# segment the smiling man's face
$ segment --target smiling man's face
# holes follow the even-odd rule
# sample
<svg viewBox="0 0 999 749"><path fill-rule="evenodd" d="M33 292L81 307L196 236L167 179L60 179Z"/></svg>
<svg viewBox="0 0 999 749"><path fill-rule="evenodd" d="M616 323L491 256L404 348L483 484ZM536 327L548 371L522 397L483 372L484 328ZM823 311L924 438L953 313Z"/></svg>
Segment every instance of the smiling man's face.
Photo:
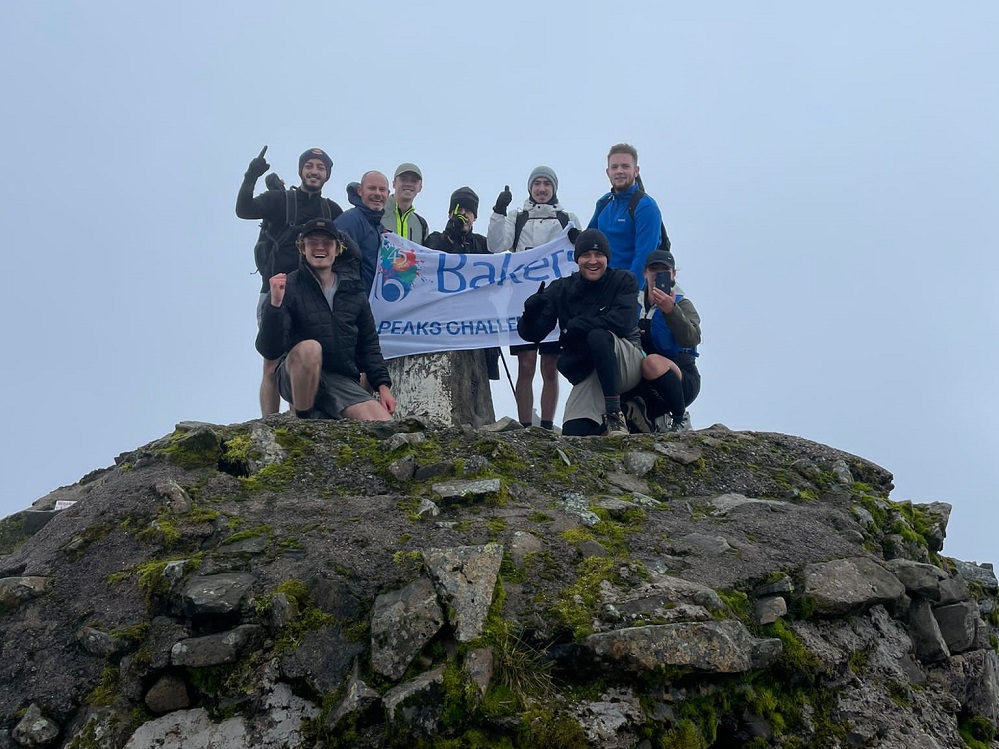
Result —
<svg viewBox="0 0 999 749"><path fill-rule="evenodd" d="M300 251L309 266L315 271L319 271L331 268L341 249L340 243L336 238L324 231L317 231L306 235L303 239Z"/></svg>
<svg viewBox="0 0 999 749"><path fill-rule="evenodd" d="M597 250L588 250L580 255L577 264L581 275L585 280L592 281L598 280L603 276L607 269L608 265L608 259L606 255Z"/></svg>
<svg viewBox="0 0 999 749"><path fill-rule="evenodd" d="M328 180L330 176L325 164L320 158L310 158L304 163L300 174L302 181L302 188L310 192L318 192Z"/></svg>

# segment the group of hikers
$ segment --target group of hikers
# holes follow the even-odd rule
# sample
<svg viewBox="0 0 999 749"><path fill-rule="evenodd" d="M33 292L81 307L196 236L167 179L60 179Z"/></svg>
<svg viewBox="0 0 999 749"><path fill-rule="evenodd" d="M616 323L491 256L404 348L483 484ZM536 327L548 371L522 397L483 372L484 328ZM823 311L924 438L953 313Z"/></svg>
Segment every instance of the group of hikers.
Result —
<svg viewBox="0 0 999 749"><path fill-rule="evenodd" d="M612 189L598 200L586 229L557 201L558 177L553 169L540 165L529 174L523 208L510 211L513 195L508 185L497 195L485 237L472 230L479 213L479 197L470 187L460 187L451 194L444 230L432 232L413 206L423 186L422 170L414 163L400 163L390 184L386 175L373 169L347 187L348 211L321 193L332 174L333 160L320 148L309 149L298 158L300 185L287 188L274 172L266 177L266 191L254 196L256 181L270 170L265 148L250 162L235 201L238 218L262 220L255 258L263 282L257 304L257 349L264 359L260 395L262 415L278 413L282 397L300 418L389 420L397 406L368 300L378 265L382 232L392 232L428 248L449 253L478 254L523 251L554 240L571 224L568 234L579 270L542 287L525 301L516 330L525 343L509 348L519 361L515 396L520 423L531 426L534 410L534 377L541 357L540 427L553 430L561 374L573 385L564 410L562 433L567 436L622 436L633 432L678 431L690 428L687 409L701 388L696 359L701 336L699 314L676 282L676 264L657 202L643 190L636 148L622 142L611 147L605 169ZM545 341L558 326L558 341Z"/></svg>

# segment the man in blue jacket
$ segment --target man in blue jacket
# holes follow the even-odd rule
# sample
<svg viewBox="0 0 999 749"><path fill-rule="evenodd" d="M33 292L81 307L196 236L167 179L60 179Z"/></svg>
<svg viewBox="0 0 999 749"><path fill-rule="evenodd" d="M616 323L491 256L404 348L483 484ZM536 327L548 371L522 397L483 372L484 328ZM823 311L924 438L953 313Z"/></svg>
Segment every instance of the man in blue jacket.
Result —
<svg viewBox="0 0 999 749"><path fill-rule="evenodd" d="M644 288L645 281L643 273L647 256L659 247L663 237L661 212L655 200L643 192L638 181L639 171L637 150L629 144L621 143L612 146L608 155L606 172L611 184L611 191L600 198L588 226L599 230L606 236L611 248L610 267L629 270L639 283L639 288Z"/></svg>
<svg viewBox="0 0 999 749"><path fill-rule="evenodd" d="M388 181L385 175L377 171L368 171L362 177L359 185L350 184L347 189L348 200L354 207L349 209L334 221L337 228L345 233L355 241L361 250L361 278L365 293L369 294L373 283L381 245L382 220L389 193Z"/></svg>

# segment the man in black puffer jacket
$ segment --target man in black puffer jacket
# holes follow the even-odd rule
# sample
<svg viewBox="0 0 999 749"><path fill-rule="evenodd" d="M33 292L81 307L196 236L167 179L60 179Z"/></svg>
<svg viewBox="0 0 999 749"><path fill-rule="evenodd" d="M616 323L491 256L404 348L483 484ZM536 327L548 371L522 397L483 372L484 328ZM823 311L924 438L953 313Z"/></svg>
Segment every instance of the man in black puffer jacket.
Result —
<svg viewBox="0 0 999 749"><path fill-rule="evenodd" d="M589 229L574 237L574 257L580 269L570 276L557 279L546 289L543 282L539 291L525 301L523 314L518 324L518 334L525 340L539 344L558 324L560 332L561 353L558 360L558 369L573 386L565 406L563 432L567 436L624 436L629 434L621 408L620 394L635 387L641 379L642 350L638 322L638 286L635 277L627 270L609 268L610 248L605 236L599 230Z"/></svg>
<svg viewBox="0 0 999 749"><path fill-rule="evenodd" d="M299 418L346 418L362 420L389 420L395 408L388 371L382 356L367 293L362 287L360 251L339 233L330 220L319 218L305 224L297 243L301 258L299 269L288 274L279 273L269 279L270 301L264 308L255 348L267 359L279 360L275 375L280 396L291 402ZM359 383L362 371L378 394L377 400Z"/></svg>

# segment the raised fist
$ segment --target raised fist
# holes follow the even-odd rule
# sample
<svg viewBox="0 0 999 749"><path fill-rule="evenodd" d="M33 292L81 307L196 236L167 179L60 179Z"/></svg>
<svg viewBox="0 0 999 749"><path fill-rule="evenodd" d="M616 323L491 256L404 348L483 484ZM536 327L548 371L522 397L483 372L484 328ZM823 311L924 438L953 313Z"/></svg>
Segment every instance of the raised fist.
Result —
<svg viewBox="0 0 999 749"><path fill-rule="evenodd" d="M280 273L273 276L269 279L270 291L270 302L273 307L281 307L286 288L287 278L286 273Z"/></svg>

